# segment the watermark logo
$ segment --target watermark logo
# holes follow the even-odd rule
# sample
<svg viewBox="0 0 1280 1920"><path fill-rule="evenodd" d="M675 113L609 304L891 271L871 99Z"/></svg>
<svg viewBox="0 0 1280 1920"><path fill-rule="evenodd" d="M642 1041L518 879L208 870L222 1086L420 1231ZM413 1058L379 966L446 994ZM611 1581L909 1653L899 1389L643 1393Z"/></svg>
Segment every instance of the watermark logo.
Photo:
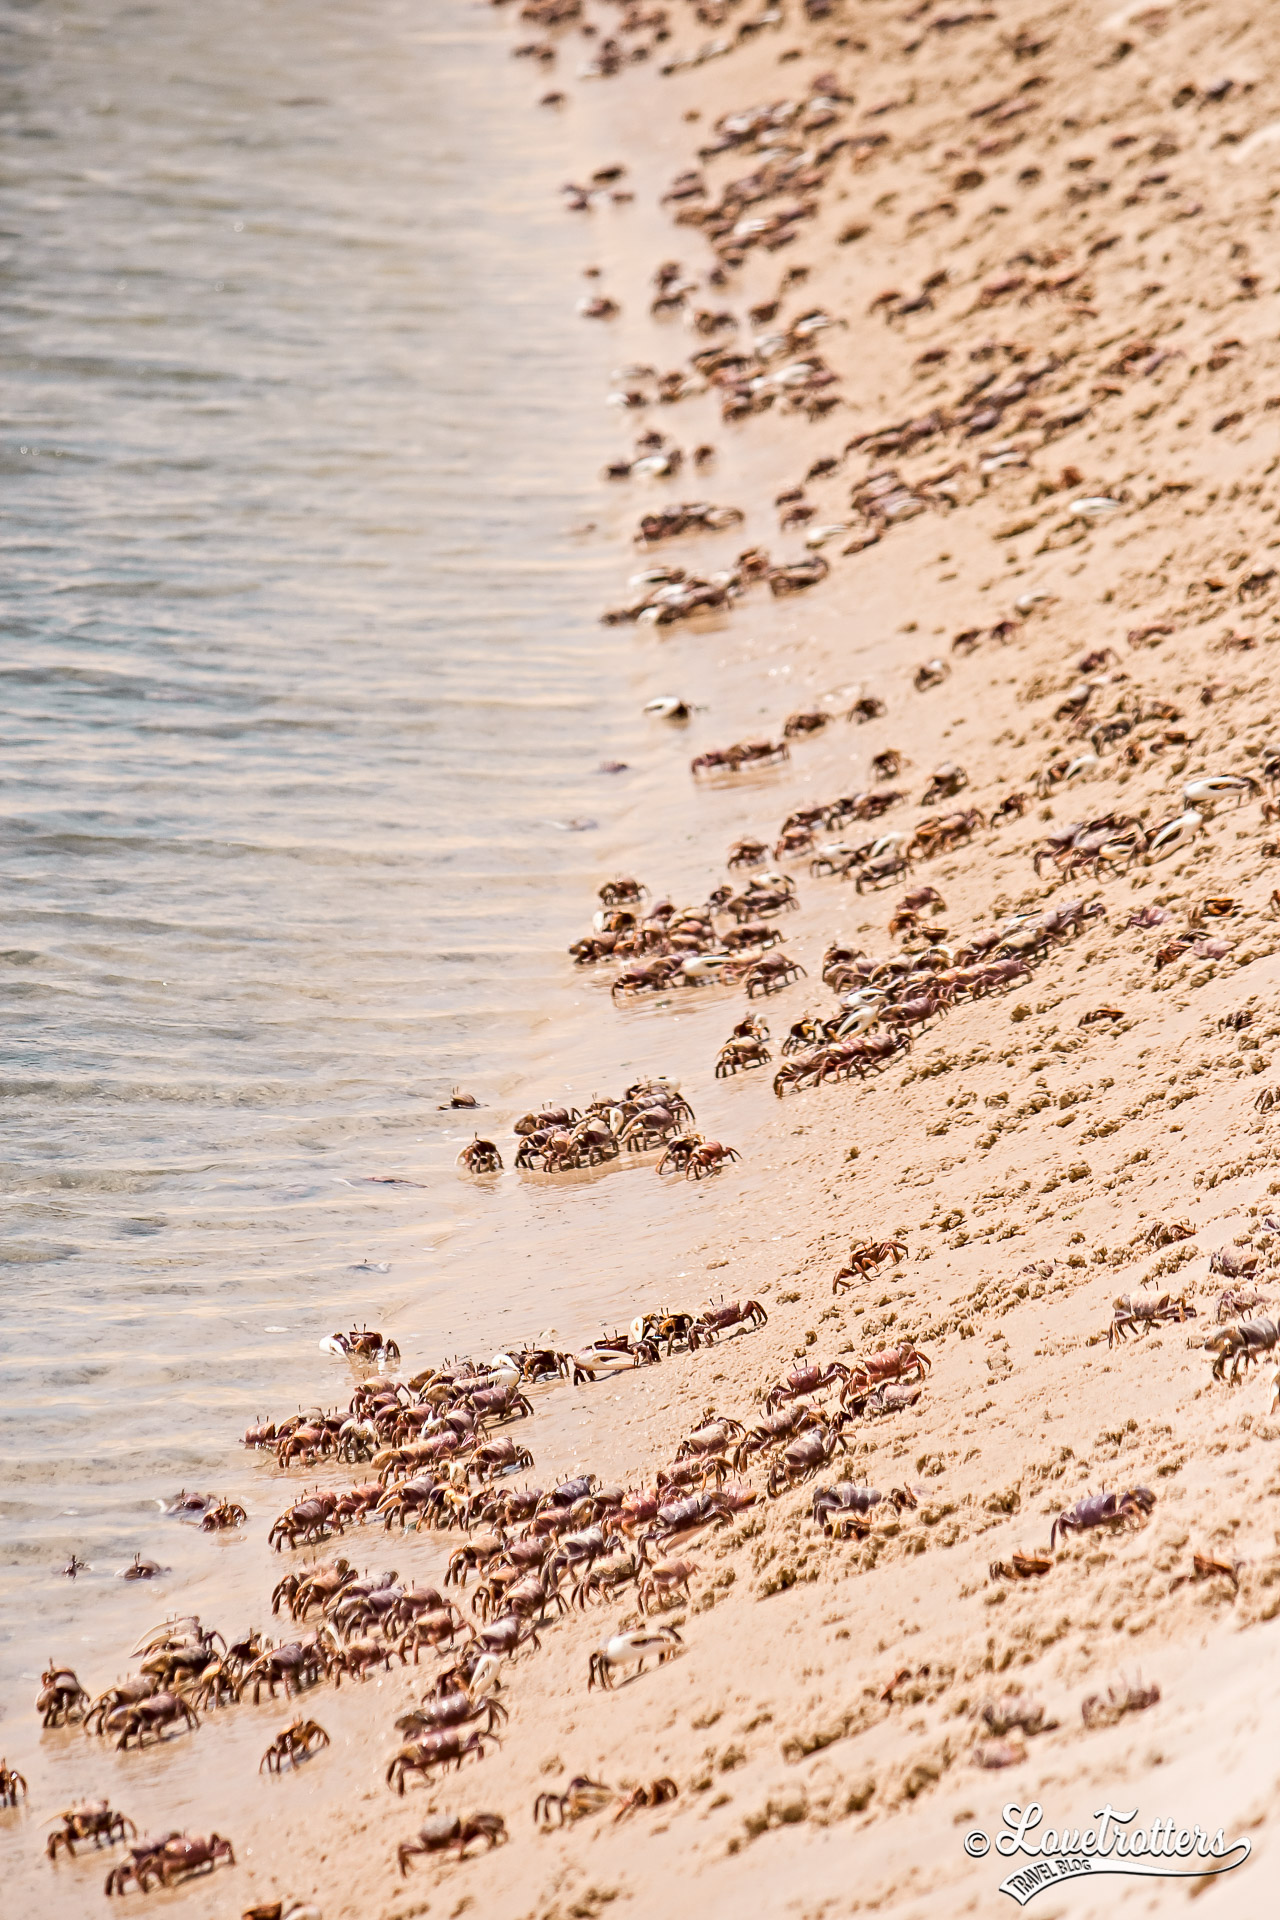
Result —
<svg viewBox="0 0 1280 1920"><path fill-rule="evenodd" d="M1020 1866L1002 1881L999 1889L1024 1907L1040 1892L1070 1880L1101 1874L1195 1878L1228 1872L1243 1864L1251 1853L1251 1843L1243 1838L1228 1841L1222 1828L1211 1834L1199 1826L1181 1827L1168 1815L1147 1826L1135 1826L1140 1810L1119 1811L1108 1804L1093 1813L1094 1825L1087 1828L1043 1827L1044 1811L1038 1802L1023 1808L1011 1802L1002 1811L1003 1828L994 1838L995 1852L1007 1861L1026 1855L1029 1864ZM994 1841L985 1831L975 1830L964 1836L965 1851L976 1860L989 1855Z"/></svg>

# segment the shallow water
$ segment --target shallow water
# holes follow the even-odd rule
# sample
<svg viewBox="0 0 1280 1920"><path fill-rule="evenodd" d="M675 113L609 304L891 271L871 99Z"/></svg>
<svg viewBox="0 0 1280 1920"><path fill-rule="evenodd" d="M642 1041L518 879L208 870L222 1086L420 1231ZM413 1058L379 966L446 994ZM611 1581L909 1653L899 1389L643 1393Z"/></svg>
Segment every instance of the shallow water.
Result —
<svg viewBox="0 0 1280 1920"><path fill-rule="evenodd" d="M0 1671L33 1670L17 1600L36 1596L70 1627L93 1583L49 1583L73 1547L103 1575L141 1551L181 1566L195 1546L158 1522L154 1502L185 1480L226 1480L244 1409L314 1398L329 1373L315 1340L355 1316L388 1323L418 1353L480 1337L471 1283L493 1196L459 1180L451 1160L472 1127L436 1111L457 1080L515 1110L557 1085L580 986L564 964L628 779L596 772L639 724L613 684L593 616L609 573L575 533L614 435L601 406L611 348L570 320L579 243L555 201L570 134L548 116L538 125L488 11L449 5L159 7L107 4L7 10L3 137L7 158L4 700L4 1323L0 1418L6 1562ZM368 1174L400 1174L420 1187L368 1186Z"/></svg>

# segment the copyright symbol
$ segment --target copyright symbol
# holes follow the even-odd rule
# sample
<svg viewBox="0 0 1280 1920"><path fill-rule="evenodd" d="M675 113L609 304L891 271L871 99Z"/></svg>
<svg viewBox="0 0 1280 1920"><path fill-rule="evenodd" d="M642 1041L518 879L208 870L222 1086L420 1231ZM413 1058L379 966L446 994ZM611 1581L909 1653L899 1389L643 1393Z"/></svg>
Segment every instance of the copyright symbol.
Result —
<svg viewBox="0 0 1280 1920"><path fill-rule="evenodd" d="M973 1830L965 1838L963 1844L966 1853L971 1857L977 1859L986 1856L989 1852L991 1843L987 1834L980 1830Z"/></svg>

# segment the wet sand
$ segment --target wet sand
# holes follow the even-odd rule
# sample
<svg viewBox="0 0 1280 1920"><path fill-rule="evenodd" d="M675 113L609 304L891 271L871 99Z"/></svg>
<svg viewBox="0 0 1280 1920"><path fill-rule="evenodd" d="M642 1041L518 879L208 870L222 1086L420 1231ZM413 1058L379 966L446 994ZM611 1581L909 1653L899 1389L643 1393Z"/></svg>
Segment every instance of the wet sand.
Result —
<svg viewBox="0 0 1280 1920"><path fill-rule="evenodd" d="M397 1715L423 1695L431 1663L305 1698L335 1745L295 1776L244 1792L283 1707L210 1713L179 1793L162 1749L110 1769L112 1797L140 1821L231 1832L242 1864L182 1893L185 1911L220 1916L284 1892L313 1898L325 1917L478 1910L559 1920L605 1912L998 1913L1004 1863L966 1856L962 1838L1034 1799L1057 1825L1084 1826L1102 1801L1253 1840L1249 1864L1196 1890L1208 1914L1262 1911L1274 1807L1267 1730L1277 1702L1272 1366L1266 1358L1233 1387L1213 1381L1204 1345L1232 1257L1268 1296L1277 1152L1262 1092L1273 1085L1276 868L1263 806L1277 600L1271 167L1268 35L1239 7L1201 15L889 17L768 25L722 58L662 77L657 65L721 32L680 8L649 62L600 81L575 78L586 44L571 26L530 95L564 87L583 123L583 168L623 163L636 202L583 213L583 258L613 299L618 362L682 368L707 340L646 314L653 267L675 257L704 282L707 242L654 204L722 114L766 101L840 97L817 138L889 136L838 150L791 245L748 258L689 302L744 315L801 264L780 323L816 308L845 321L818 341L842 404L815 421L775 406L726 426L713 393L619 415L619 457L639 423L718 452L703 474L602 486L599 527L625 599L636 520L656 503L709 499L747 514L728 534L683 537L651 556L705 575L757 542L777 561L804 558L804 528L780 533L773 501L828 455L839 467L806 487L815 526L847 521L818 586L777 600L759 585L707 622L601 630L641 700L673 692L703 708L683 730L656 733L616 864L677 901L704 901L740 834L772 843L797 806L875 787L871 757L894 748L905 762L885 829L915 831L929 815L1027 796L1026 810L868 891L790 860L801 907L781 919L804 978L755 1004L772 1029L770 1069L714 1080L716 1051L747 1008L741 988L704 987L611 1004L609 966L582 971L584 1016L599 1024L612 1087L644 1068L677 1077L704 1131L743 1156L706 1182L659 1182L651 1167L534 1179L557 1209L583 1206L583 1259L567 1301L549 1275L546 1312L566 1345L644 1309L758 1299L768 1326L591 1386L539 1389L534 1418L504 1429L535 1453L537 1485L589 1468L605 1482L647 1486L710 1407L751 1426L799 1356L849 1367L909 1339L930 1363L915 1405L846 1427L847 1455L687 1550L697 1566L678 1659L610 1692L587 1691L588 1654L635 1611L633 1596L566 1616L504 1669L502 1749L399 1799L382 1785ZM821 965L835 938L880 959L903 949L887 924L906 890L937 888L951 948L1072 899L1106 909L1035 957L1028 977L936 1014L881 1074L774 1097L770 1083L789 1024L835 1008ZM1186 851L1067 876L1032 855L1057 827L1123 813L1155 831L1199 775L1251 774L1260 790L1216 806ZM837 717L778 769L695 782L687 763L822 703L841 715L866 694L886 709L863 726ZM536 1835L532 1800L583 1773L623 1790L668 1774L680 1795L662 1808ZM490 1856L394 1867L425 1810L500 1812L512 1840ZM853 1540L825 1539L810 1518L814 1488L844 1478L916 1501ZM1045 1897L1037 1912L1181 1911L1186 1881L1106 1879ZM1155 1495L1139 1525L1068 1534L1049 1549L1053 1518L1100 1488ZM361 1561L434 1580L459 1536L422 1534L358 1539ZM1018 1688L1057 1725L1027 1735L1022 1759L991 1752L981 1706ZM1114 1299L1149 1284L1197 1311L1108 1345ZM685 1250L659 1272L610 1221L617 1191ZM317 1475L256 1462L255 1530ZM1085 1698L1140 1682L1160 1697L1107 1727L1085 1726ZM908 1255L833 1295L851 1245L894 1239ZM743 148L703 162L711 197L760 162ZM902 517L866 513L868 478L895 469ZM953 803L917 804L944 763L968 775ZM1050 1563L1026 1580L992 1572L1019 1552ZM65 1779L76 1730L40 1742ZM21 1881L43 1912L48 1870ZM917 670L938 659L945 677L918 691ZM405 1375L442 1356L405 1349Z"/></svg>

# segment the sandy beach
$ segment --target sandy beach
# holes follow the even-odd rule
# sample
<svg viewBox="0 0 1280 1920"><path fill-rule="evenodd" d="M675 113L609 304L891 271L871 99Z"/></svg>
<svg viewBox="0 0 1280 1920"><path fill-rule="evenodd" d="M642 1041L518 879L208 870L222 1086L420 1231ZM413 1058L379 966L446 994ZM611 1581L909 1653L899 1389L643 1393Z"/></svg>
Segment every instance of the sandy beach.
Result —
<svg viewBox="0 0 1280 1920"><path fill-rule="evenodd" d="M1086 1874L1035 1899L1037 1915L1264 1914L1277 1798L1268 1727L1280 1707L1277 1338L1280 1128L1280 835L1270 647L1280 636L1280 352L1272 239L1279 119L1269 23L1249 9L826 6L524 7L501 8L495 58L529 47L529 113L572 117L582 155L563 218L581 222L582 282L565 289L566 326L610 329L618 465L683 450L675 473L602 479L587 546L617 578L600 636L639 707L668 695L691 709L682 723L654 714L612 870L679 909L750 882L729 849L754 836L795 897L764 917L802 973L748 1000L746 976L611 992L628 958L578 968L605 1093L666 1073L731 1160L695 1180L634 1166L525 1175L592 1223L568 1311L546 1278L546 1344L568 1351L638 1316L757 1301L766 1319L598 1379L531 1386L532 1414L488 1431L531 1450L536 1468L493 1483L551 1488L582 1473L637 1497L717 1418L739 1423L715 1456L756 1495L698 1534L646 1548L694 1562L687 1586L643 1617L633 1583L556 1608L498 1672L502 1743L394 1794L383 1779L406 1715L461 1648L203 1718L206 1775L166 1798L163 1742L110 1777L112 1798L140 1823L230 1832L239 1864L123 1907L217 1917L292 1898L333 1920L483 1913L511 1920L677 1915L999 1914L1011 1862L965 1838L999 1835L1007 1806L1043 1808L1043 1829L1087 1829L1104 1805L1253 1848L1235 1872L1188 1847L1171 1878ZM459 1527L386 1532L376 1522L260 1560L264 1580L340 1555L433 1587L467 1536ZM252 1457L255 1536L306 1489L366 1482L378 1468ZM821 1062L836 1033L786 1036L912 969L917 991L873 998L863 1038L907 1032L901 1051ZM396 1851L431 1813L501 1815L508 1844L397 1866ZM295 1710L317 1718L334 1744L291 1777L254 1782L259 1753ZM589 1689L592 1652L641 1626L674 1628L673 1658ZM804 1405L829 1457L783 1464L795 1433L728 1460L770 1410ZM533 1802L582 1776L612 1789L609 1803L541 1833ZM716 1078L719 1049L749 1012L767 1024L768 1063ZM708 503L740 519L637 544L640 516ZM710 597L686 617L632 618L639 599L698 580ZM830 1533L814 1494L844 1482L882 1496ZM512 1170L518 1111L496 1102L477 1123ZM411 1379L447 1360L402 1341L402 1364L349 1379ZM635 1218L660 1219L676 1268L627 1236ZM22 1913L46 1912L44 1862L21 1868ZM787 757L725 764L735 742L786 743ZM626 1794L666 1778L676 1796L617 1816ZM61 1862L64 1884L96 1906L98 1879ZM290 1639L263 1586L258 1624ZM810 1084L774 1076L813 1055ZM475 1580L447 1591L471 1619ZM1251 1318L1264 1333L1205 1344ZM316 1402L337 1397L317 1355Z"/></svg>

